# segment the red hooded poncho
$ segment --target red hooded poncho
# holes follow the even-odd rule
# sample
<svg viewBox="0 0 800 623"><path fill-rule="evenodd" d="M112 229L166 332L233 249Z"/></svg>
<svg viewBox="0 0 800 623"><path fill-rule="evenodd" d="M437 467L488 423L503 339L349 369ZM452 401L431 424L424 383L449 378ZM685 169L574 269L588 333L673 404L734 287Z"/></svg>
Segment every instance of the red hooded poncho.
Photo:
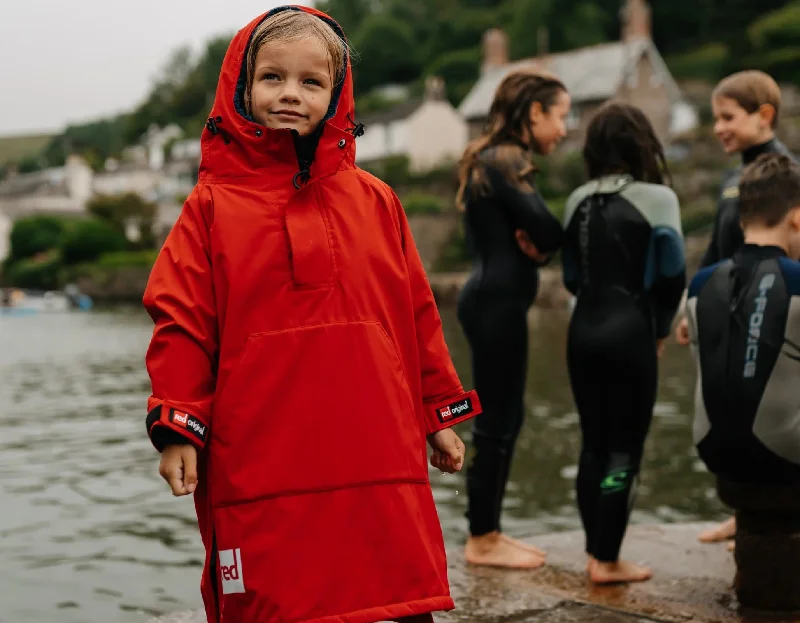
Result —
<svg viewBox="0 0 800 623"><path fill-rule="evenodd" d="M428 479L425 436L478 414L481 408L474 392L464 393L448 353L435 303L401 206L389 187L355 166L354 107L349 60L343 83L336 89L307 179L298 179L298 159L290 130L269 130L245 118L242 103L244 53L255 27L273 11L257 18L235 36L226 54L209 123L203 134L200 177L153 268L143 302L156 325L146 360L153 387L147 422L149 434L159 450L166 432L182 435L200 449L199 482L194 498L206 555L201 589L209 622L262 623L277 621L373 622L452 608L442 535ZM324 14L305 7L283 7L277 10L305 10L325 20L342 36L340 27Z"/></svg>

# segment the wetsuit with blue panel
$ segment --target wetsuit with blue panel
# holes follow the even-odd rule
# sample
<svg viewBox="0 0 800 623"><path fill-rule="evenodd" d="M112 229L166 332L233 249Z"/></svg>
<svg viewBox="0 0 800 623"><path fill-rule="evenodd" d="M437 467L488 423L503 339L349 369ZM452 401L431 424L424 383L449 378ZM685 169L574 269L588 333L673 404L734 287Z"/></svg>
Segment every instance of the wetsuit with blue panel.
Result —
<svg viewBox="0 0 800 623"><path fill-rule="evenodd" d="M731 258L703 269L693 279L689 289L687 304L690 336L698 379L695 397L694 439L700 456L712 473L727 481L768 485L800 484L800 322L800 263L790 260L780 247L745 244Z"/></svg>
<svg viewBox="0 0 800 623"><path fill-rule="evenodd" d="M576 190L567 201L564 218L565 239L562 253L564 284L577 298L569 326L567 352L568 371L582 430L583 441L576 484L579 511L586 532L586 552L602 562L616 562L628 522L633 496L656 396L657 384L657 340L667 337L685 287L685 261L679 206L675 193L666 186L639 182L626 175L613 175L594 180Z"/></svg>
<svg viewBox="0 0 800 623"><path fill-rule="evenodd" d="M535 187L533 172L525 176L526 169L531 169L529 152L521 144L510 143L488 148L479 154L476 166L481 169L483 183L469 182L465 194L465 228L473 260L472 271L459 296L458 316L471 350L473 384L481 399L483 413L474 418L471 448L473 455L467 466L468 517L471 535L478 536L500 530L501 508L517 438L524 419L524 403L528 350L527 314L535 299L538 288L538 265L521 251L515 236L516 230L524 230L541 254L549 254L559 249L563 233L559 220L552 215Z"/></svg>

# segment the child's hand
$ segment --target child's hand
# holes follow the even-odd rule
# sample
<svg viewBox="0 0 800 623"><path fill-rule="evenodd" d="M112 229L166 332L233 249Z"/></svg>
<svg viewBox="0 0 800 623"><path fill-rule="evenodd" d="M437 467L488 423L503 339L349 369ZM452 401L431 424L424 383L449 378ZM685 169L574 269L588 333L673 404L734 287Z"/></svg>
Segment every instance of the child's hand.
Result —
<svg viewBox="0 0 800 623"><path fill-rule="evenodd" d="M519 229L515 231L515 238L519 247L523 253L535 262L542 263L547 260L547 255L541 254L533 243L528 235L524 230Z"/></svg>
<svg viewBox="0 0 800 623"><path fill-rule="evenodd" d="M676 327L675 332L675 337L678 344L683 345L688 345L690 342L689 327L688 318L684 316L679 322Z"/></svg>
<svg viewBox="0 0 800 623"><path fill-rule="evenodd" d="M656 349L657 357L660 358L662 357L664 351L666 339L665 338L661 338L656 340Z"/></svg>
<svg viewBox="0 0 800 623"><path fill-rule="evenodd" d="M464 461L465 451L465 446L456 433L451 428L446 428L428 437L428 442L434 451L431 455L430 460L431 465L441 471L449 473L454 473L461 470Z"/></svg>
<svg viewBox="0 0 800 623"><path fill-rule="evenodd" d="M159 469L159 473L167 482L170 486L174 496L183 496L194 492L197 484L197 450L192 444L167 445L162 452Z"/></svg>

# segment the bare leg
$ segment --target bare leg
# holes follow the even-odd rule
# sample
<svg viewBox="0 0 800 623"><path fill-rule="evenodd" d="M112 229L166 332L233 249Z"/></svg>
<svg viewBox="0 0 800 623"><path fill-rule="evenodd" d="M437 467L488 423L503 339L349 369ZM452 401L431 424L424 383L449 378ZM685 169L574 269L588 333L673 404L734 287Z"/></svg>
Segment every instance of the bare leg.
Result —
<svg viewBox="0 0 800 623"><path fill-rule="evenodd" d="M727 520L719 524L713 528L703 532L698 536L698 540L703 543L709 543L725 541L734 538L736 531L736 522L735 517L732 517Z"/></svg>
<svg viewBox="0 0 800 623"><path fill-rule="evenodd" d="M499 532L495 531L485 535L468 537L465 551L465 558L468 563L474 565L498 567L513 569L535 569L545 564L545 557L528 549L517 546L501 536Z"/></svg>
<svg viewBox="0 0 800 623"><path fill-rule="evenodd" d="M595 560L591 560L589 564L589 574L591 581L597 584L604 584L637 582L646 581L652 577L652 572L649 568L626 561L608 562L603 562Z"/></svg>

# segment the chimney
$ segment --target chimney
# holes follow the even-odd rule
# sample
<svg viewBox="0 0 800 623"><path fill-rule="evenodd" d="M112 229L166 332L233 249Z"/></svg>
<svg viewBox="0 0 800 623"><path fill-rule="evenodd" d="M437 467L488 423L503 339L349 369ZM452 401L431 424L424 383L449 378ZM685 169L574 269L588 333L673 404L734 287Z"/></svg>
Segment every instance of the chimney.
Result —
<svg viewBox="0 0 800 623"><path fill-rule="evenodd" d="M649 5L646 0L625 0L624 5L620 11L620 15L622 26L622 41L628 41L638 38L652 38L651 19L651 10Z"/></svg>
<svg viewBox="0 0 800 623"><path fill-rule="evenodd" d="M508 37L503 30L496 28L488 29L484 34L482 44L483 55L482 70L483 71L503 66L509 63L508 42Z"/></svg>
<svg viewBox="0 0 800 623"><path fill-rule="evenodd" d="M443 78L436 76L430 76L426 78L424 98L427 101L443 101L446 97L445 87Z"/></svg>

